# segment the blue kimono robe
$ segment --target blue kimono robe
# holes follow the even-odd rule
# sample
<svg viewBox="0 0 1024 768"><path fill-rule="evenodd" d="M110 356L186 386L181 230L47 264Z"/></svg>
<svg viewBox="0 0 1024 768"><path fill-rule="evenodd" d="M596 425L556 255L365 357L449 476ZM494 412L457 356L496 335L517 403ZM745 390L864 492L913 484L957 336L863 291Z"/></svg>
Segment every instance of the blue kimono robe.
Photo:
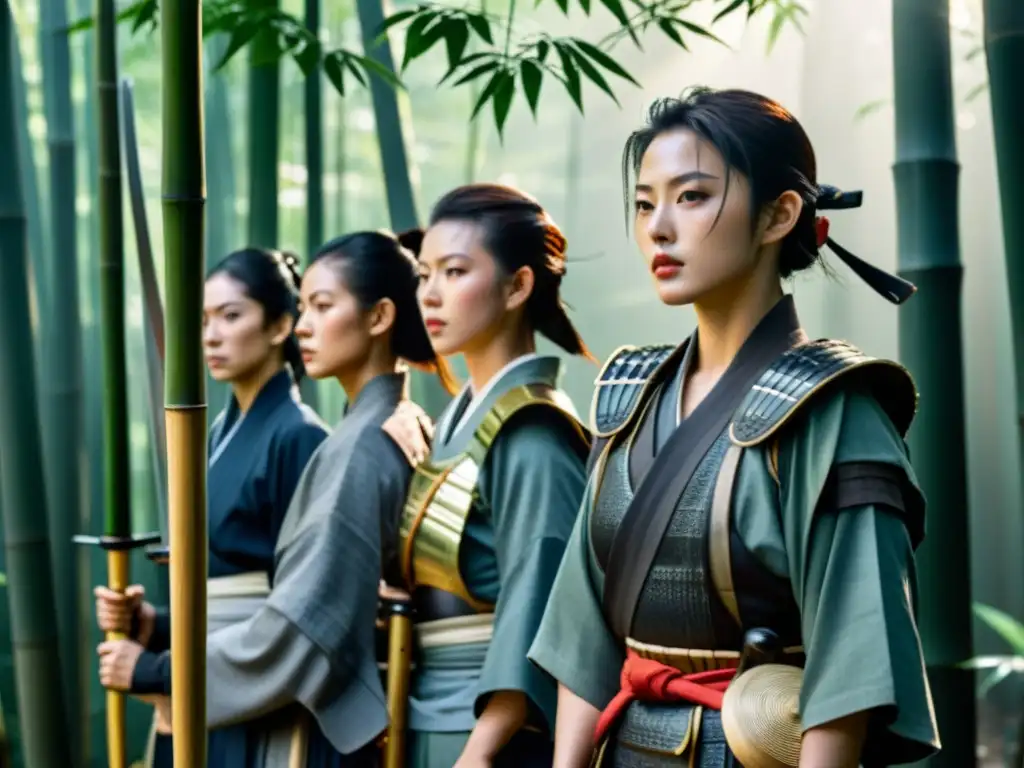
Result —
<svg viewBox="0 0 1024 768"><path fill-rule="evenodd" d="M273 581L276 543L289 503L307 462L330 432L312 409L302 403L289 371L281 371L267 382L243 416L234 397L212 426L209 439L208 499L209 577L213 578L262 571ZM146 651L139 657L132 680L132 693L171 693L169 613L161 612ZM267 726L260 720L211 731L208 753L208 764L228 768L244 768L255 765L258 736ZM171 737L157 736L153 768L171 766ZM333 752L323 738L314 733L310 745L310 765L329 764L313 761L318 752Z"/></svg>

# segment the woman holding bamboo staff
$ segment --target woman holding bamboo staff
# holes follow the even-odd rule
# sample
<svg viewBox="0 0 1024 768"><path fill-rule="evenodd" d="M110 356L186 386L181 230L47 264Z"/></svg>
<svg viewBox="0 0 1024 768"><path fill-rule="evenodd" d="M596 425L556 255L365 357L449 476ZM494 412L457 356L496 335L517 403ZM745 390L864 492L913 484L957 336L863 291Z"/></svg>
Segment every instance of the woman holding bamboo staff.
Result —
<svg viewBox="0 0 1024 768"><path fill-rule="evenodd" d="M479 766L550 766L555 703L555 685L525 658L581 501L589 439L558 384L561 366L559 358L535 354L535 333L541 333L572 354L590 356L560 302L559 287L565 271L565 239L538 202L512 188L481 183L459 188L445 195L435 206L419 253L419 301L433 347L440 356L463 354L471 380L439 418L430 456L416 467L400 529L403 585L410 592L415 610L416 670L412 673L407 734L391 733L394 738L407 738L407 764L416 768L467 768ZM389 664L389 679L403 673Z"/></svg>
<svg viewBox="0 0 1024 768"><path fill-rule="evenodd" d="M249 735L242 751L214 753L212 747L219 731L211 731L211 765L259 768L360 768L378 763L376 739L388 723L375 652L374 633L378 586L384 561L394 561L398 519L411 471L399 449L379 429L404 396L406 377L397 370L401 360L439 371L447 383L447 367L437 364L416 305L415 259L393 235L363 231L328 242L314 257L302 281L302 312L295 329L306 371L313 379L338 378L349 402L343 422L313 454L296 487L277 542L271 585L247 618L212 630L207 640L207 721L214 730L244 721Z"/></svg>
<svg viewBox="0 0 1024 768"><path fill-rule="evenodd" d="M209 442L209 631L214 631L264 599L274 571L274 552L285 513L306 463L329 433L314 412L300 402L296 383L305 371L294 329L298 294L297 260L293 255L251 248L230 253L207 276L204 291L204 352L212 378L230 383L232 398L212 426ZM170 694L170 624L168 611L142 602L142 588L135 586L122 596L103 587L96 588L98 617L101 628L109 631L130 621L130 640L105 643L100 647L100 678L105 686L134 693L164 695ZM244 758L258 741L255 735L266 723L221 729L210 734L209 765L246 765ZM158 707L158 732L154 748L154 767L171 766L171 742L167 726L169 701Z"/></svg>
<svg viewBox="0 0 1024 768"><path fill-rule="evenodd" d="M914 550L923 538L925 506L902 438L914 417L917 393L908 373L894 362L870 358L843 341L808 339L781 281L820 262L826 246L877 292L897 305L911 296L915 287L855 257L830 238L823 210L859 206L860 194L817 185L814 151L800 123L780 104L748 91L696 89L682 99L660 99L626 145L623 163L636 238L660 302L695 307L697 329L678 346L620 348L602 369L592 408L597 437L591 483L529 657L559 682L555 767L719 768L724 765L850 768L899 764L924 759L939 747L914 612Z"/></svg>

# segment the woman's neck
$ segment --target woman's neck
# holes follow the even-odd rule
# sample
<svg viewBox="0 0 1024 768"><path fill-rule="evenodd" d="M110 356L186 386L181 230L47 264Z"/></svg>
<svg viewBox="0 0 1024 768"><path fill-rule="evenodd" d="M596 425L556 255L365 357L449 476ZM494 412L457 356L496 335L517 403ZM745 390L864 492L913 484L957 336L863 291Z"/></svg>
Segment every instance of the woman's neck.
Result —
<svg viewBox="0 0 1024 768"><path fill-rule="evenodd" d="M362 365L349 371L339 373L336 377L344 390L346 395L347 401L351 406L368 383L380 375L395 373L398 361L393 355L374 354L372 351L369 357Z"/></svg>
<svg viewBox="0 0 1024 768"><path fill-rule="evenodd" d="M471 391L475 394L481 392L494 377L506 366L515 359L535 353L536 347L532 331L522 333L507 333L496 336L489 343L477 350L467 350L463 353L470 382Z"/></svg>
<svg viewBox="0 0 1024 768"><path fill-rule="evenodd" d="M240 412L244 415L249 410L262 389L273 377L283 369L283 363L278 359L272 357L268 360L249 376L232 382L232 389L234 397L238 404Z"/></svg>
<svg viewBox="0 0 1024 768"><path fill-rule="evenodd" d="M772 276L770 280L749 282L727 299L719 302L703 302L693 304L697 318L698 346L693 371L717 377L724 373L758 324L784 295L778 277Z"/></svg>

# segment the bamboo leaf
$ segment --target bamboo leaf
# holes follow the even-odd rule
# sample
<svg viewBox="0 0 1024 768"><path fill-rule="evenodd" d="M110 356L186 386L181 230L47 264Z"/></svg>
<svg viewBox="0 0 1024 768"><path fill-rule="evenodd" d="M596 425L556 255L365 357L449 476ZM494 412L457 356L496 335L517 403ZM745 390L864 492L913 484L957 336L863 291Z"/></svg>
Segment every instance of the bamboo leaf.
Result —
<svg viewBox="0 0 1024 768"><path fill-rule="evenodd" d="M987 91L988 87L988 83L986 81L975 86L966 94L965 99L966 102L971 102L983 93Z"/></svg>
<svg viewBox="0 0 1024 768"><path fill-rule="evenodd" d="M325 57L323 66L327 77L339 95L345 96L344 73L344 68L341 58L336 52L333 52Z"/></svg>
<svg viewBox="0 0 1024 768"><path fill-rule="evenodd" d="M731 14L744 4L748 0L732 0L726 8L716 14L713 19L713 24L718 22L723 18Z"/></svg>
<svg viewBox="0 0 1024 768"><path fill-rule="evenodd" d="M356 64L369 74L377 76L393 88L404 89L404 85L401 80L393 71L376 60L372 58L356 54L350 51L343 51L346 60Z"/></svg>
<svg viewBox="0 0 1024 768"><path fill-rule="evenodd" d="M438 21L438 13L431 11L425 11L416 17L406 30L405 43L405 49L401 68L403 72L410 62L426 51L429 47L425 40L425 31L428 26ZM434 42L441 38L439 34L434 40Z"/></svg>
<svg viewBox="0 0 1024 768"><path fill-rule="evenodd" d="M490 61L475 68L458 80L453 83L453 87L456 87L472 80L474 80L484 73L492 71L498 67L499 65L497 61Z"/></svg>
<svg viewBox="0 0 1024 768"><path fill-rule="evenodd" d="M251 22L243 22L236 27L232 32L223 55L215 66L213 71L216 72L221 70L241 48L250 43L259 30L259 26Z"/></svg>
<svg viewBox="0 0 1024 768"><path fill-rule="evenodd" d="M616 75L638 86L640 85L622 66L609 55L592 44L580 39L574 39L577 48L584 54L590 57L594 62Z"/></svg>
<svg viewBox="0 0 1024 768"><path fill-rule="evenodd" d="M584 12L585 15L589 16L591 9L591 0L578 0L580 6Z"/></svg>
<svg viewBox="0 0 1024 768"><path fill-rule="evenodd" d="M537 108L542 81L543 73L540 67L534 61L527 59L523 59L520 65L520 73L524 94L535 120L537 115Z"/></svg>
<svg viewBox="0 0 1024 768"><path fill-rule="evenodd" d="M390 28L404 22L409 19L418 15L424 10L423 6L415 8L397 12L388 16L383 22L380 27L375 38L375 43L382 42Z"/></svg>
<svg viewBox="0 0 1024 768"><path fill-rule="evenodd" d="M985 623L1000 635L1007 643L1015 655L1024 656L1024 625L1008 614L993 607L981 604L974 604L973 609L975 614Z"/></svg>
<svg viewBox="0 0 1024 768"><path fill-rule="evenodd" d="M563 83L570 96L576 104L580 112L583 113L583 108L581 82L578 70L576 68L571 55L562 43L555 42L554 47L560 58L563 70Z"/></svg>
<svg viewBox="0 0 1024 768"><path fill-rule="evenodd" d="M859 121L876 112L889 104L889 99L885 98L881 98L866 103L860 106L856 111L854 115L854 122Z"/></svg>
<svg viewBox="0 0 1024 768"><path fill-rule="evenodd" d="M628 15L620 0L600 0L605 7L616 19L627 32L635 44L639 46L639 40Z"/></svg>
<svg viewBox="0 0 1024 768"><path fill-rule="evenodd" d="M551 47L549 41L542 39L536 43L536 48L537 54L536 58L539 63L544 64Z"/></svg>
<svg viewBox="0 0 1024 768"><path fill-rule="evenodd" d="M979 687L978 694L981 697L985 697L997 685L1008 677L1014 670L1012 664L1004 663L984 679Z"/></svg>
<svg viewBox="0 0 1024 768"><path fill-rule="evenodd" d="M602 90L619 106L618 99L601 73L586 57L571 48L573 58L583 73L596 85Z"/></svg>
<svg viewBox="0 0 1024 768"><path fill-rule="evenodd" d="M503 70L501 81L495 90L493 100L494 116L499 136L503 137L503 129L509 113L515 92L515 77L513 73Z"/></svg>
<svg viewBox="0 0 1024 768"><path fill-rule="evenodd" d="M685 42L679 33L672 24L672 20L667 18L659 20L658 25L662 32L680 47L684 50L689 50Z"/></svg>
<svg viewBox="0 0 1024 768"><path fill-rule="evenodd" d="M469 28L468 23L464 20L451 20L445 35L445 41L450 71L460 64L469 39Z"/></svg>
<svg viewBox="0 0 1024 768"><path fill-rule="evenodd" d="M469 24L480 38L489 44L493 44L493 40L490 28L489 20L482 14L467 14L466 18Z"/></svg>
<svg viewBox="0 0 1024 768"><path fill-rule="evenodd" d="M675 22L697 35L707 38L723 45L728 45L716 35L709 30L697 24L681 19L677 19Z"/></svg>
<svg viewBox="0 0 1024 768"><path fill-rule="evenodd" d="M772 18L767 35L766 46L766 53L770 55L778 39L785 20L783 13L779 12Z"/></svg>
<svg viewBox="0 0 1024 768"><path fill-rule="evenodd" d="M368 82L364 73L350 57L346 56L342 58L344 66L364 87L368 87Z"/></svg>
<svg viewBox="0 0 1024 768"><path fill-rule="evenodd" d="M473 108L470 120L474 119L480 110L484 105L492 96L501 82L501 78L505 74L504 70L499 70L493 75L488 83L481 92Z"/></svg>
<svg viewBox="0 0 1024 768"><path fill-rule="evenodd" d="M461 59L457 66L450 68L438 82L438 86L442 84L457 73L464 73L469 69L469 65L482 59L493 59L495 55L492 51L473 53ZM475 77L466 76L454 84L456 86ZM473 70L474 72L478 71L479 67ZM495 62L494 66L498 66Z"/></svg>
<svg viewBox="0 0 1024 768"><path fill-rule="evenodd" d="M1024 671L1024 657L1018 657L1003 655L989 655L976 657L955 665L959 668L968 669L988 669L1001 667L1008 664L1012 667L1015 665L1019 666L1022 671Z"/></svg>

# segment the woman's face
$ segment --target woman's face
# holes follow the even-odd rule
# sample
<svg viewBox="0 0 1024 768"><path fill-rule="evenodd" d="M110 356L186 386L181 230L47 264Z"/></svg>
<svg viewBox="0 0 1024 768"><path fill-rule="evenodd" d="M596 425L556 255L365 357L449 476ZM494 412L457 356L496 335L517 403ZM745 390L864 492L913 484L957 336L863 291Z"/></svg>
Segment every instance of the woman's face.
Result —
<svg viewBox="0 0 1024 768"><path fill-rule="evenodd" d="M244 284L222 272L214 275L207 280L204 287L203 328L203 343L205 359L212 378L218 381L233 381L247 378L265 365L291 332L291 318L287 317L268 325L262 305L249 297Z"/></svg>
<svg viewBox="0 0 1024 768"><path fill-rule="evenodd" d="M758 239L752 233L750 214L750 187L746 178L732 169L726 193L726 167L720 153L690 130L681 129L660 134L652 142L642 158L636 182L634 233L636 241L649 269L662 302L673 307L707 300L733 289L749 277L758 264Z"/></svg>
<svg viewBox="0 0 1024 768"><path fill-rule="evenodd" d="M368 357L373 340L371 313L363 310L355 296L348 290L342 277L342 267L336 260L316 261L303 275L301 290L301 314L295 329L306 372L311 378L318 379L343 376L346 372L360 367Z"/></svg>
<svg viewBox="0 0 1024 768"><path fill-rule="evenodd" d="M430 227L425 234L419 257L420 280L417 294L423 319L434 350L439 356L449 356L485 347L498 332L510 307L509 278L503 273L495 259L483 248L483 233L477 224L459 221L442 221Z"/></svg>

